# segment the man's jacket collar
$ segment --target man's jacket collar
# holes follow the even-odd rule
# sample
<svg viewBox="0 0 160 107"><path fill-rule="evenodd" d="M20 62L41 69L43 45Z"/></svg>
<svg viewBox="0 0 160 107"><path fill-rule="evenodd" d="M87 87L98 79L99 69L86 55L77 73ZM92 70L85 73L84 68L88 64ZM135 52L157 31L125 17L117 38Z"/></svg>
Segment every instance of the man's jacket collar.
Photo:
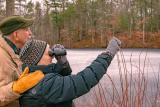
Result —
<svg viewBox="0 0 160 107"><path fill-rule="evenodd" d="M15 54L19 55L20 49L16 47L16 45L11 41L7 38L3 36L3 37L5 40L13 50L14 50Z"/></svg>

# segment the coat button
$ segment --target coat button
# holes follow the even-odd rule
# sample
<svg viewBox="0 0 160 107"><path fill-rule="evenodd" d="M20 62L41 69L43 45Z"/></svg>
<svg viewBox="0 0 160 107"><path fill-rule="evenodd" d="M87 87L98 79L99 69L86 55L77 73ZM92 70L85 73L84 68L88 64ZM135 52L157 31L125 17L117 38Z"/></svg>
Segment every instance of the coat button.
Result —
<svg viewBox="0 0 160 107"><path fill-rule="evenodd" d="M32 89L31 93L32 91L32 94L36 95L35 94L37 93L35 89Z"/></svg>

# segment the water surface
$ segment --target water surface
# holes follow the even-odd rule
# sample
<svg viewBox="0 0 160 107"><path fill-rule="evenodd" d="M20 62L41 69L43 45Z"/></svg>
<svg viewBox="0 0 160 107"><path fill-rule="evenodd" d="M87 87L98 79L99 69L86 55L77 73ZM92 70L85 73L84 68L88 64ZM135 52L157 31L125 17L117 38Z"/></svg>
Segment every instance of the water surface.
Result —
<svg viewBox="0 0 160 107"><path fill-rule="evenodd" d="M119 103L124 99L128 98L128 104L132 107L132 106L136 106L135 103L139 98L143 99L142 103L143 107L159 107L160 97L159 77L160 67L160 49L122 49L121 51L117 53L107 71L107 72L101 80L99 84L95 87L87 94L84 95L80 97L75 100L75 103L77 107L99 107L114 106L118 107ZM73 74L75 74L81 71L91 63L97 56L98 55L106 49L67 49L68 53L67 57L73 70ZM125 97L124 92L127 93Z"/></svg>

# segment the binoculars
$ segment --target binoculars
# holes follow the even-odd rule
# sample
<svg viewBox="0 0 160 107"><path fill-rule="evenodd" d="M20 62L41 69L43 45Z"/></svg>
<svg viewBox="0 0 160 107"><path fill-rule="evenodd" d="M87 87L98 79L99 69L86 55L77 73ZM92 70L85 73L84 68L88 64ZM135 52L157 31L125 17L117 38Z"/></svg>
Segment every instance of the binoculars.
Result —
<svg viewBox="0 0 160 107"><path fill-rule="evenodd" d="M53 48L55 49L50 49L48 53L50 54L48 55L52 57L55 56L63 56L67 54L66 49L59 49Z"/></svg>

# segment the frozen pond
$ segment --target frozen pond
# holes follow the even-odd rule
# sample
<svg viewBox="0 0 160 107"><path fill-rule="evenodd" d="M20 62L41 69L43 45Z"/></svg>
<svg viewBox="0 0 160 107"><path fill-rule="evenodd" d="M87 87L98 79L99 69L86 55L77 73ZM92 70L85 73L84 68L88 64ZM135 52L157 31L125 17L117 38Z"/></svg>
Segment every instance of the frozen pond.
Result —
<svg viewBox="0 0 160 107"><path fill-rule="evenodd" d="M160 66L160 49L122 49L114 58L114 59L109 67L107 71L107 73L102 79L99 84L95 87L87 94L75 100L76 107L121 107L119 106L124 107L127 105L131 107L137 106L142 107L159 107L160 105L160 89L159 84L160 84L159 80ZM105 50L103 49L68 49L68 57L67 57L69 61L73 71L73 75L79 72L89 65L97 56L99 54Z"/></svg>

